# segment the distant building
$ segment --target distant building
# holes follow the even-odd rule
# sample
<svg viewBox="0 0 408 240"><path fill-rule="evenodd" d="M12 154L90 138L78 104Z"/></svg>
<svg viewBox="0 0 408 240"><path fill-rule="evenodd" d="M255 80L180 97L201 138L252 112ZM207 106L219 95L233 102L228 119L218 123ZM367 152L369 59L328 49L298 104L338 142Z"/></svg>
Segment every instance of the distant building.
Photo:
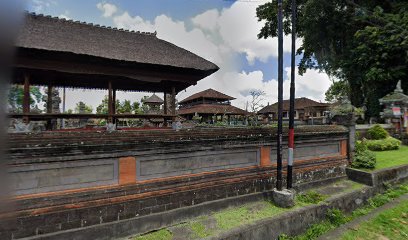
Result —
<svg viewBox="0 0 408 240"><path fill-rule="evenodd" d="M306 121L311 118L321 118L324 116L324 112L329 110L329 104L325 103L318 102L305 97L300 98L295 98L295 120L302 121ZM267 106L258 111L258 115L263 115L265 119L274 121L278 119L278 114L277 116L278 108L278 102ZM289 100L283 100L283 119L289 119L289 108L290 104Z"/></svg>
<svg viewBox="0 0 408 240"><path fill-rule="evenodd" d="M222 93L212 89L208 89L201 92L194 94L179 102L179 106L178 115L179 115L189 120L193 119L194 116L201 117L201 121L204 122L215 120L220 116L226 116L229 118L232 116L236 117L240 116L244 116L248 114L248 112L244 110L231 105L231 100L234 100L235 98Z"/></svg>
<svg viewBox="0 0 408 240"><path fill-rule="evenodd" d="M144 105L145 103L148 107L148 113L151 114L160 114L162 113L161 106L164 102L163 100L154 93L154 94L147 98L143 100L142 101Z"/></svg>

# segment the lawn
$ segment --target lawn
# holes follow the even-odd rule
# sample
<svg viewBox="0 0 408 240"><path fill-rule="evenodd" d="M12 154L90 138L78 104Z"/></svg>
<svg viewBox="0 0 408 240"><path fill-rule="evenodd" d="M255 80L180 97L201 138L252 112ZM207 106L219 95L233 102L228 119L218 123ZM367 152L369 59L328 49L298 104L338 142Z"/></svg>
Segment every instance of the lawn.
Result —
<svg viewBox="0 0 408 240"><path fill-rule="evenodd" d="M395 240L404 239L408 239L408 201L404 201L395 207L391 209L386 210L373 219L363 223L354 230L350 230L346 232L341 238L343 240L368 239L390 239Z"/></svg>
<svg viewBox="0 0 408 240"><path fill-rule="evenodd" d="M399 150L381 151L375 152L377 158L377 162L376 166L374 170L377 170L395 166L399 166L401 165L408 164L408 146L404 146L402 145Z"/></svg>

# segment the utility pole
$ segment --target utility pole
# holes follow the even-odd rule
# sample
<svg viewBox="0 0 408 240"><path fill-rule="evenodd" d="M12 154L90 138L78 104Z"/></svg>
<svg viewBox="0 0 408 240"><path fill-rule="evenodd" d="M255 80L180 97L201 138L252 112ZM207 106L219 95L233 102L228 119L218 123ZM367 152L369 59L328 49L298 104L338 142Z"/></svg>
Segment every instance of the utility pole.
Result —
<svg viewBox="0 0 408 240"><path fill-rule="evenodd" d="M292 0L292 14L291 18L292 24L292 38L291 61L291 71L290 94L290 99L289 122L288 146L288 154L287 177L287 189L292 189L292 182L293 178L292 175L293 169L293 165L294 141L294 126L295 104L295 69L296 65L295 61L296 49L296 8L297 8L296 4L296 0Z"/></svg>
<svg viewBox="0 0 408 240"><path fill-rule="evenodd" d="M278 191L282 191L282 119L283 97L283 23L282 4L282 0L278 0L278 120L277 143L277 178L276 187Z"/></svg>

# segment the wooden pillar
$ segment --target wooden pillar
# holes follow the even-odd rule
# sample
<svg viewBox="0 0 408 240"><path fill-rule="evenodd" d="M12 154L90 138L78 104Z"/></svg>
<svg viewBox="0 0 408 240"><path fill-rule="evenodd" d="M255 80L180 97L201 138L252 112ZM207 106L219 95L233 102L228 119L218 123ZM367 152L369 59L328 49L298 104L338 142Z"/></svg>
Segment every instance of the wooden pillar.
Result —
<svg viewBox="0 0 408 240"><path fill-rule="evenodd" d="M52 86L50 83L47 88L47 113L50 114L52 113ZM48 120L47 121L47 130L52 130L53 126L52 122L54 122L50 119Z"/></svg>
<svg viewBox="0 0 408 240"><path fill-rule="evenodd" d="M108 83L108 116L109 114L108 121L110 123L114 122L113 121L112 117L113 113L113 107L112 103L113 99L113 93L112 84L110 80Z"/></svg>
<svg viewBox="0 0 408 240"><path fill-rule="evenodd" d="M166 116L168 113L168 111L167 100L168 102L167 98L167 94L168 93L164 92L164 107L163 112Z"/></svg>
<svg viewBox="0 0 408 240"><path fill-rule="evenodd" d="M29 84L30 77L27 73L25 76L24 74L24 80L23 97L23 113L25 114L29 114L30 112L30 82ZM28 116L24 116L23 121L28 124L29 120Z"/></svg>
<svg viewBox="0 0 408 240"><path fill-rule="evenodd" d="M116 89L113 89L112 94L112 110L113 114L116 114Z"/></svg>
<svg viewBox="0 0 408 240"><path fill-rule="evenodd" d="M115 114L116 114L116 89L113 89L112 92L112 113ZM116 121L115 117L112 117L112 123L114 123L115 125Z"/></svg>
<svg viewBox="0 0 408 240"><path fill-rule="evenodd" d="M172 87L171 98L171 113L172 115L176 115L176 94L175 87Z"/></svg>

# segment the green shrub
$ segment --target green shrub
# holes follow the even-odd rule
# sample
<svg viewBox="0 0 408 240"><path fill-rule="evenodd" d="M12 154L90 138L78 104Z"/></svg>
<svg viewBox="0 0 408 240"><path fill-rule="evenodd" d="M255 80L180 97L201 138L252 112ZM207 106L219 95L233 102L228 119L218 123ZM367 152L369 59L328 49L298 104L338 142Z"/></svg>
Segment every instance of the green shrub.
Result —
<svg viewBox="0 0 408 240"><path fill-rule="evenodd" d="M389 135L387 131L383 128L380 125L376 124L367 131L367 138L370 139L375 140L384 139L388 137Z"/></svg>
<svg viewBox="0 0 408 240"><path fill-rule="evenodd" d="M371 169L375 168L376 162L376 157L374 153L368 150L361 152L355 154L354 157L352 164L352 167L357 168L362 168Z"/></svg>
<svg viewBox="0 0 408 240"><path fill-rule="evenodd" d="M362 141L356 141L355 148L355 152L353 160L351 166L355 168L362 168L371 169L375 168L376 164L376 157L374 153L368 150L368 143L367 145L368 140L364 140Z"/></svg>
<svg viewBox="0 0 408 240"><path fill-rule="evenodd" d="M376 151L396 150L398 150L401 144L401 141L392 137L387 137L386 139L376 140L367 140L367 147L369 150Z"/></svg>
<svg viewBox="0 0 408 240"><path fill-rule="evenodd" d="M329 209L327 213L327 218L331 224L332 224L337 227L348 222L349 219L345 216L341 210L337 209Z"/></svg>
<svg viewBox="0 0 408 240"><path fill-rule="evenodd" d="M311 204L316 204L324 200L325 200L326 197L323 195L315 191L308 191L308 192L297 195L297 201L304 203Z"/></svg>
<svg viewBox="0 0 408 240"><path fill-rule="evenodd" d="M355 153L364 151L368 150L368 148L366 142L368 140L364 139L362 140L356 141L355 144L355 150L353 151L357 152Z"/></svg>

